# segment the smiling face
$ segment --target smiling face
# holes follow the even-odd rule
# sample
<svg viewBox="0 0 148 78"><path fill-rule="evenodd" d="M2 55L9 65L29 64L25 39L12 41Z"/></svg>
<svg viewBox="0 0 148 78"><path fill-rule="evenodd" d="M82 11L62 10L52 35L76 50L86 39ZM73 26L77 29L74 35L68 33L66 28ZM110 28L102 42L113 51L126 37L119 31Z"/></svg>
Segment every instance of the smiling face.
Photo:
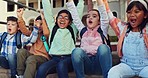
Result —
<svg viewBox="0 0 148 78"><path fill-rule="evenodd" d="M68 14L64 13L63 13L59 14L59 16L57 18L57 23L60 28L66 28L69 24L70 26L70 22Z"/></svg>
<svg viewBox="0 0 148 78"><path fill-rule="evenodd" d="M137 1L135 1L131 2L128 6L127 9L126 13L127 11L127 20L130 25L129 25L132 29L132 31L137 32L141 31L145 26L148 13L148 10L146 8L141 2Z"/></svg>
<svg viewBox="0 0 148 78"><path fill-rule="evenodd" d="M97 11L93 10L91 11L89 11L87 17L86 21L87 23L88 28L92 29L99 25L100 24L100 20L99 13Z"/></svg>
<svg viewBox="0 0 148 78"><path fill-rule="evenodd" d="M146 19L146 17L143 10L139 10L135 5L131 10L127 11L127 17L128 21L134 30L135 28L135 31L138 31L138 27L142 22L144 19L145 17Z"/></svg>

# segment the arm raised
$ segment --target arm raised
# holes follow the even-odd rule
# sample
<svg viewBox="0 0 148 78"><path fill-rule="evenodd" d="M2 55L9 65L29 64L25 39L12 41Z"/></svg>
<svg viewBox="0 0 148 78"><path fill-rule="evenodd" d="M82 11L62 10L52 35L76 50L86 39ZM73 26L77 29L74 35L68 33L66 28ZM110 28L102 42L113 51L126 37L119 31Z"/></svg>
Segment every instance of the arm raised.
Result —
<svg viewBox="0 0 148 78"><path fill-rule="evenodd" d="M23 17L24 10L25 9L21 8L17 10L18 23L20 30L24 35L29 36L30 36L31 32L29 29L28 30L25 24L25 20L24 22L22 15Z"/></svg>

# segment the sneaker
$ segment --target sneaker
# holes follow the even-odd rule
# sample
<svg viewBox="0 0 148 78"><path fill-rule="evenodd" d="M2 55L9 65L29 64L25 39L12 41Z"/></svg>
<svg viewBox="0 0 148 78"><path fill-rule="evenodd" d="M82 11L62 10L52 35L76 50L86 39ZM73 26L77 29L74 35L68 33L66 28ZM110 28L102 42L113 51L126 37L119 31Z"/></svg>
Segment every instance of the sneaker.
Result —
<svg viewBox="0 0 148 78"><path fill-rule="evenodd" d="M16 75L16 78L23 78L23 75L18 75L20 76Z"/></svg>

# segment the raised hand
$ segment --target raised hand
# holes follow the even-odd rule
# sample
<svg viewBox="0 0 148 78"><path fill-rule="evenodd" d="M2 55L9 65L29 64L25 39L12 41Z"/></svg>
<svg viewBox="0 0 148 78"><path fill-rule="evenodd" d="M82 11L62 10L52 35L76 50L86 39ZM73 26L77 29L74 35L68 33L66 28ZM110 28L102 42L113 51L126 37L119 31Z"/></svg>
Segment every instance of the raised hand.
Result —
<svg viewBox="0 0 148 78"><path fill-rule="evenodd" d="M22 18L22 17L24 10L25 9L21 8L17 10L17 16L18 18Z"/></svg>
<svg viewBox="0 0 148 78"><path fill-rule="evenodd" d="M38 27L39 29L42 24L42 21L40 20L34 20L34 25Z"/></svg>
<svg viewBox="0 0 148 78"><path fill-rule="evenodd" d="M107 13L110 9L108 3L108 1L107 0L103 0L104 3L107 11Z"/></svg>

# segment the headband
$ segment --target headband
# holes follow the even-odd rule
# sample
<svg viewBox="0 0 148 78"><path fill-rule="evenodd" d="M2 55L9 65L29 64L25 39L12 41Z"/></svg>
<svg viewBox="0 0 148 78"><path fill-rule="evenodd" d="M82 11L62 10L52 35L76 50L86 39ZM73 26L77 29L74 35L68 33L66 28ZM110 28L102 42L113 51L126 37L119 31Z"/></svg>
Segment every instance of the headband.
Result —
<svg viewBox="0 0 148 78"><path fill-rule="evenodd" d="M144 6L148 11L147 3L143 0L132 0L128 3L130 4L135 1L139 1L140 3L144 5Z"/></svg>

